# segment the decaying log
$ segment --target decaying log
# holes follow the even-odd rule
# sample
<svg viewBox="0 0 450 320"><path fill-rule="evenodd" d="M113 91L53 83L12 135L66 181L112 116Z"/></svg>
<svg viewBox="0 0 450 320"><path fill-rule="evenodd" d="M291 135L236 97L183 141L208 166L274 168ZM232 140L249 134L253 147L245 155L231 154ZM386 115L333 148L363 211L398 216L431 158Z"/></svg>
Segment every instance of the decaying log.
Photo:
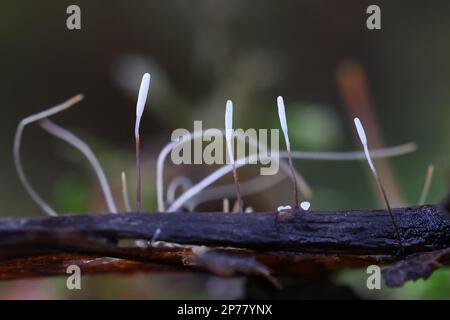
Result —
<svg viewBox="0 0 450 320"><path fill-rule="evenodd" d="M92 273L138 271L170 272L183 270L209 272L221 275L244 274L261 275L273 280L272 276L288 275L293 276L304 273L319 272L348 267L355 268L369 265L398 263L426 253L435 259L431 252L450 248L450 217L441 205L429 205L394 209L394 215L401 234L404 248L400 256L396 236L387 212L383 210L322 212L292 210L282 215L273 212L240 214L210 213L135 213L80 215L16 219L0 219L0 279L5 279L65 273L67 264L81 264L83 272ZM158 243L144 248L135 247L135 240L152 240L156 234ZM391 281L393 286L418 276L414 274L399 281ZM428 276L432 268L428 268L424 276Z"/></svg>

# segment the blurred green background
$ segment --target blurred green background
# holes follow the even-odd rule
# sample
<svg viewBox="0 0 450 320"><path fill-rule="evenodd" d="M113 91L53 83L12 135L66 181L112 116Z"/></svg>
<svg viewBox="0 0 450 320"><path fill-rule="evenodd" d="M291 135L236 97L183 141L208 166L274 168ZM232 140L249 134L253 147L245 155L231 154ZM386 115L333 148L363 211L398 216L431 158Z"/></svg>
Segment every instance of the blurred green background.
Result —
<svg viewBox="0 0 450 320"><path fill-rule="evenodd" d="M142 124L144 163L143 173L145 209L156 211L155 164L159 151L170 139L170 135L175 128L193 130L193 120L202 120L204 128L222 128L225 100L231 98L235 105L235 126L242 128L277 128L276 96L284 95L293 148L297 150L338 151L361 149L356 143L351 118L358 115L369 124L368 137L381 147L410 142L418 143L418 152L380 162L382 176L396 205L417 204L428 164L434 164L435 172L427 202L437 202L447 194L450 176L450 19L450 3L445 1L344 1L205 1L57 1L0 1L1 84L0 151L0 215L6 217L38 216L43 214L25 192L16 175L12 158L12 146L15 129L21 118L54 105L78 93L86 95L83 103L52 119L78 134L93 148L104 168L116 195L120 200L120 171L125 170L131 178L134 173L134 146L133 135L136 97L142 73L151 72L152 80L147 109ZM73 292L64 289L65 278L0 283L0 298L198 298L237 297L242 284L240 280L224 281L211 277L142 275L134 277L87 277L83 291ZM59 212L76 213L105 211L102 195L95 176L83 157L75 150L34 126L25 130L22 155L25 169L34 186ZM321 210L381 207L365 163L296 161L296 166L313 188L312 209ZM365 287L365 269L338 274L339 281L352 286L362 297L387 298L450 298L450 278L447 270L436 272L429 280L409 283L403 288L369 292ZM258 210L271 210L291 200L291 184L283 182L265 193L245 198L247 204ZM213 168L197 165L176 167L167 165L166 183L181 173L196 181ZM66 27L66 7L71 4L80 5L82 30L70 32ZM382 30L370 31L365 27L369 3L381 6ZM220 201L199 208L220 209ZM246 180L254 171L250 169L242 173Z"/></svg>

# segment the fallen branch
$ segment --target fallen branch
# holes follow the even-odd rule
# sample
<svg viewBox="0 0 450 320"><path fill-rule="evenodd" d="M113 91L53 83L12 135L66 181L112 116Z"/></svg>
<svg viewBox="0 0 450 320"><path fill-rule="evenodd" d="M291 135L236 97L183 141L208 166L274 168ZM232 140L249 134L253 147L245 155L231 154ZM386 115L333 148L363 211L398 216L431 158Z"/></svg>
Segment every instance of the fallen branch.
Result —
<svg viewBox="0 0 450 320"><path fill-rule="evenodd" d="M450 218L444 208L438 205L429 205L394 209L393 211L402 239L405 257L398 254L398 242L387 211L383 210L323 212L292 210L280 215L274 212L243 214L206 213L134 213L85 215L15 219L0 219L0 279L8 279L55 274L65 274L67 265L78 264L85 273L102 273L144 271L150 272L197 271L226 275L239 274L253 274L267 276L294 276L306 273L320 272L350 267L356 268L374 264L390 264L405 261L419 255L428 254L432 260L437 258L430 252L450 248ZM135 247L135 240L152 240L158 228L160 232L156 240L161 243L143 248ZM417 278L421 274L402 277L402 281L390 281L391 285L398 285L407 280ZM428 276L432 270L428 268L422 276Z"/></svg>

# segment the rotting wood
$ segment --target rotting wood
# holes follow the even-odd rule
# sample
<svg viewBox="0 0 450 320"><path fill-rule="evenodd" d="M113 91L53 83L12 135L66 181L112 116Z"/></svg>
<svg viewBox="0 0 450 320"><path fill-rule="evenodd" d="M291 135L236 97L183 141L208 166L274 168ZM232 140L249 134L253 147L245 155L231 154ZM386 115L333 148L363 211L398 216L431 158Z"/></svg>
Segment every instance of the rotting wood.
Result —
<svg viewBox="0 0 450 320"><path fill-rule="evenodd" d="M345 268L360 268L374 263L382 265L401 262L426 253L435 258L432 252L450 247L450 217L441 205L428 205L393 209L395 218L402 236L405 256L398 256L398 241L386 210L321 212L292 210L287 218L278 221L276 212L239 214L211 213L135 213L80 215L15 219L0 219L0 279L8 279L56 274L65 274L65 265L70 264L80 264L84 273L149 272L199 271L217 274L217 269L226 274L252 274L252 270L261 270L261 265L267 267L272 276L294 276L306 273L321 272ZM204 246L230 259L231 272L225 271L203 259L194 259L199 254L190 246ZM150 241L158 228L161 230L157 240L184 246L163 246L143 248L118 246L125 239L145 239ZM410 278L406 277L399 282L393 281L392 285L399 285ZM429 268L424 276L428 276L434 269ZM410 276L417 279L420 273Z"/></svg>

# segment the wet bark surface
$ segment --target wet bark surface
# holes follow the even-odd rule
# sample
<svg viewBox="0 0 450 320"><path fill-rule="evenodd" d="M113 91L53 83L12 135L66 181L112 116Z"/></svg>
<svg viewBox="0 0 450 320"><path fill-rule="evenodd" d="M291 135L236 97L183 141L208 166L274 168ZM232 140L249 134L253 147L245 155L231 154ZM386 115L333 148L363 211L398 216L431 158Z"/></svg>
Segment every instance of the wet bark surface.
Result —
<svg viewBox="0 0 450 320"><path fill-rule="evenodd" d="M237 274L264 276L277 285L274 276L296 276L346 268L356 268L374 264L392 264L384 276L391 280L388 284L399 285L408 279L428 276L433 270L446 262L448 254L438 254L450 246L450 217L444 207L437 205L428 205L394 209L395 219L402 237L403 250L399 250L398 242L388 214L385 210L317 212L312 211L292 210L280 214L272 212L239 214L215 212L207 213L132 213L81 215L14 219L0 219L0 279L11 279L32 276L63 274L67 265L78 263L86 273L141 272L206 272L226 276ZM417 264L419 258L425 270L405 274L400 271ZM136 240L148 240L146 247L136 247ZM438 257L439 263L429 262Z"/></svg>

